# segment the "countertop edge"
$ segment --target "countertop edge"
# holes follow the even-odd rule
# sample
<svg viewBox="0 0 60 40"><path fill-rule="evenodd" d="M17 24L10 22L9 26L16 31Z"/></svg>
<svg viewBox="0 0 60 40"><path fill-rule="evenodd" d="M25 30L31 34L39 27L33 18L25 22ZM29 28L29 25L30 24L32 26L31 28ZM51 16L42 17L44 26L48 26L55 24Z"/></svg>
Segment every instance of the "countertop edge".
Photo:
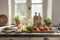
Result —
<svg viewBox="0 0 60 40"><path fill-rule="evenodd" d="M60 37L60 33L0 33L0 37Z"/></svg>

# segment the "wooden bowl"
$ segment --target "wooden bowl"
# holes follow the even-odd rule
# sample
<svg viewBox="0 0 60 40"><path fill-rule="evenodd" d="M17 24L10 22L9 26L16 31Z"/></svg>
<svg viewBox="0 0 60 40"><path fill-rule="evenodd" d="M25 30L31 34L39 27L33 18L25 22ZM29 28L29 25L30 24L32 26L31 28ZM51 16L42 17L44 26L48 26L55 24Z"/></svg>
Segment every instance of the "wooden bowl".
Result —
<svg viewBox="0 0 60 40"><path fill-rule="evenodd" d="M0 26L5 26L7 24L8 20L7 16L3 15L0 15Z"/></svg>

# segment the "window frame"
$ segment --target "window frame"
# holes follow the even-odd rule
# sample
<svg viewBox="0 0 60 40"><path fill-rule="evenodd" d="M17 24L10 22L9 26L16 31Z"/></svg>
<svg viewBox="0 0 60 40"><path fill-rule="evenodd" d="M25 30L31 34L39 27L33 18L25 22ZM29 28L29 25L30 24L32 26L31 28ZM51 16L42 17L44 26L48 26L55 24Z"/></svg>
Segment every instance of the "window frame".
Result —
<svg viewBox="0 0 60 40"><path fill-rule="evenodd" d="M26 3L20 3L21 4L27 4L27 12L26 16L29 18L31 18L31 13L32 15L31 10L31 9L29 11L29 6L31 8L31 6L35 4L36 5L42 4L43 6L43 3L31 3L32 0L26 0ZM16 5L18 3L19 4L19 2L15 3ZM29 14L28 15L28 13L29 13Z"/></svg>

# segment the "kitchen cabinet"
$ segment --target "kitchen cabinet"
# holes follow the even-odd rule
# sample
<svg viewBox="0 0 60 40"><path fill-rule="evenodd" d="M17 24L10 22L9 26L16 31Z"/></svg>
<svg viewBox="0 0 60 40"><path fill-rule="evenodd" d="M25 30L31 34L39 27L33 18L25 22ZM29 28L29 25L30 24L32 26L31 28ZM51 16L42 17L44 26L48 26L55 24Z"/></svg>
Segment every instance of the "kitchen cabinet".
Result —
<svg viewBox="0 0 60 40"><path fill-rule="evenodd" d="M30 40L60 40L60 38L58 37L30 37ZM47 39L44 38L49 38Z"/></svg>
<svg viewBox="0 0 60 40"><path fill-rule="evenodd" d="M1 36L0 40L8 40L7 36L6 38L4 37L3 39Z"/></svg>
<svg viewBox="0 0 60 40"><path fill-rule="evenodd" d="M60 40L60 38L58 37L0 37L0 40L44 40L44 38L49 38L48 39L49 40ZM46 39L46 40L47 40L47 39Z"/></svg>

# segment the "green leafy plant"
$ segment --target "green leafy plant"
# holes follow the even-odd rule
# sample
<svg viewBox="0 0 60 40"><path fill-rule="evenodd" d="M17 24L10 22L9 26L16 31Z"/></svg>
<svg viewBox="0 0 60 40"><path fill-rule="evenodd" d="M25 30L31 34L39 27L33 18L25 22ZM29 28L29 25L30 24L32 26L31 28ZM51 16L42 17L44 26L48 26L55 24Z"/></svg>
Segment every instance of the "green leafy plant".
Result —
<svg viewBox="0 0 60 40"><path fill-rule="evenodd" d="M52 20L48 18L47 18L45 19L44 20L45 23L48 27L52 22Z"/></svg>
<svg viewBox="0 0 60 40"><path fill-rule="evenodd" d="M15 21L19 21L19 17L17 15L15 18Z"/></svg>
<svg viewBox="0 0 60 40"><path fill-rule="evenodd" d="M40 26L41 24L41 20L36 20L35 23L35 25Z"/></svg>
<svg viewBox="0 0 60 40"><path fill-rule="evenodd" d="M14 17L15 21L20 21L21 19L21 12L19 10L15 15Z"/></svg>

